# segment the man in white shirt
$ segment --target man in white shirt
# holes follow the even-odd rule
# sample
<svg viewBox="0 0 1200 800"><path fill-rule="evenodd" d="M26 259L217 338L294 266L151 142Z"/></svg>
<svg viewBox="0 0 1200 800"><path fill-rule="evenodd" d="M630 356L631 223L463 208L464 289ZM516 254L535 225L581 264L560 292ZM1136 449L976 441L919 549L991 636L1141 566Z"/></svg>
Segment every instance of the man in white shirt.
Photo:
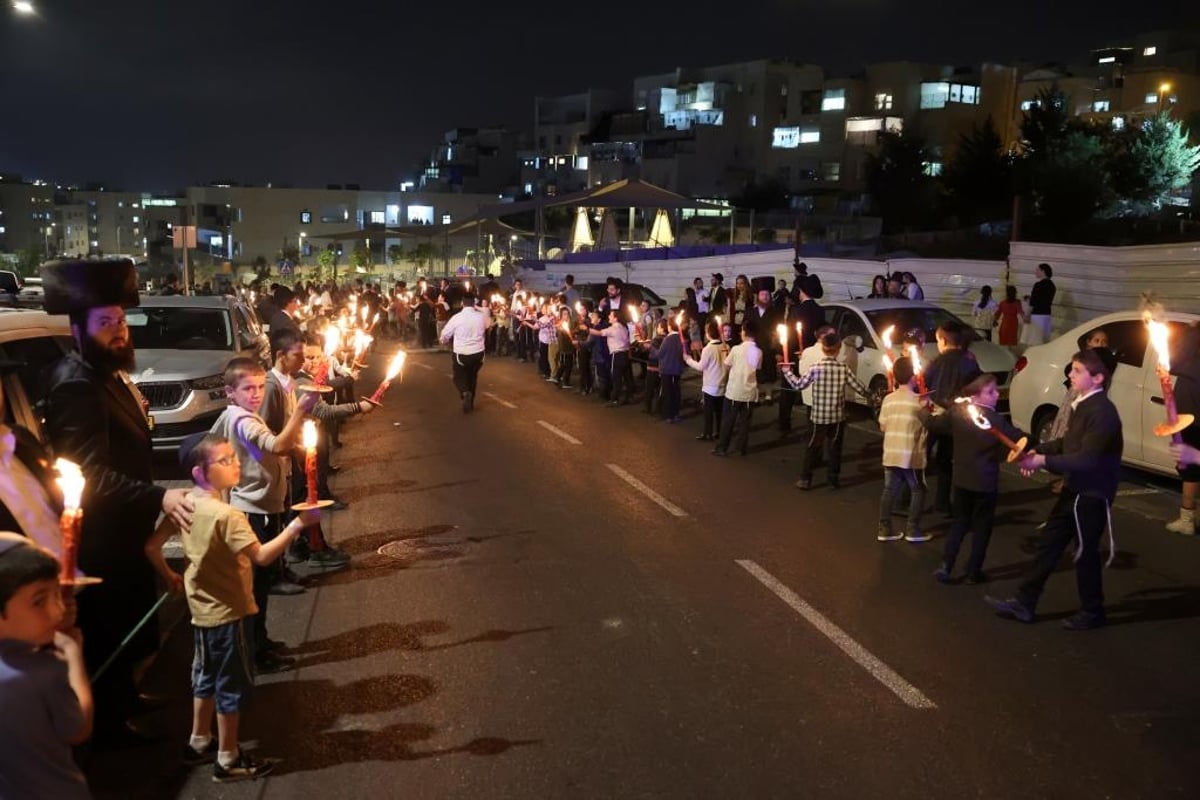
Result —
<svg viewBox="0 0 1200 800"><path fill-rule="evenodd" d="M462 310L450 318L442 330L439 340L444 344L452 341L453 380L462 400L462 410L466 414L472 410L477 384L477 377L484 358L486 329L491 325L491 315L476 306L474 293L464 293Z"/></svg>
<svg viewBox="0 0 1200 800"><path fill-rule="evenodd" d="M734 347L725 360L725 366L729 367L720 435L717 446L712 451L713 455L726 456L736 427L737 431L737 450L745 456L753 408L758 399L758 388L756 372L761 366L763 355L755 340L758 322L753 315L747 315L742 331L742 342Z"/></svg>

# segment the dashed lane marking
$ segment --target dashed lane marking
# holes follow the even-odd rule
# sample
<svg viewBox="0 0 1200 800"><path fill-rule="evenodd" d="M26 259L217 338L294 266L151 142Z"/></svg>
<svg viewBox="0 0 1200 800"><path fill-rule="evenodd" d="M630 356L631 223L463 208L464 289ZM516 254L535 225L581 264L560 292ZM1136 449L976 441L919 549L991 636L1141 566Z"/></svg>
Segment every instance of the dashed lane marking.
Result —
<svg viewBox="0 0 1200 800"><path fill-rule="evenodd" d="M538 420L537 423L541 426L557 436L574 445L581 445L582 442L559 428L544 420Z"/></svg>
<svg viewBox="0 0 1200 800"><path fill-rule="evenodd" d="M883 684L908 706L917 709L937 709L936 704L860 644L834 623L811 606L793 591L752 560L735 560L737 564L742 567L837 646L876 679Z"/></svg>
<svg viewBox="0 0 1200 800"><path fill-rule="evenodd" d="M434 368L432 365L417 361L415 365L421 368L432 371Z"/></svg>
<svg viewBox="0 0 1200 800"><path fill-rule="evenodd" d="M652 501L674 516L679 517L687 517L687 512L675 505L617 464L606 464L608 469L628 483Z"/></svg>
<svg viewBox="0 0 1200 800"><path fill-rule="evenodd" d="M515 409L519 407L517 405L503 399L491 392L482 392L483 395L510 409Z"/></svg>

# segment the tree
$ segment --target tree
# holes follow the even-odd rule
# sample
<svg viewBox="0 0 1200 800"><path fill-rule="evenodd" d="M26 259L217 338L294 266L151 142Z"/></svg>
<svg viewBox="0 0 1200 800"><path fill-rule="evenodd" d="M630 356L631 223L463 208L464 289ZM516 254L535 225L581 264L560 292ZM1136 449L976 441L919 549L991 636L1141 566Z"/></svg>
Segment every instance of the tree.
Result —
<svg viewBox="0 0 1200 800"><path fill-rule="evenodd" d="M736 209L751 210L758 212L765 212L788 208L789 203L789 197L786 185L777 178L769 178L761 182L753 179L742 188L741 192L730 198L731 205Z"/></svg>
<svg viewBox="0 0 1200 800"><path fill-rule="evenodd" d="M877 214L882 217L884 232L892 232L923 226L933 217L937 184L926 172L926 164L931 160L924 138L908 129L901 132L885 131L880 133L878 151L868 156L866 164L866 182Z"/></svg>
<svg viewBox="0 0 1200 800"><path fill-rule="evenodd" d="M269 278L271 269L266 256L259 255L254 260L252 264L257 280L265 280Z"/></svg>
<svg viewBox="0 0 1200 800"><path fill-rule="evenodd" d="M289 262L293 264L298 264L300 257L300 252L297 245L290 243L285 243L282 247L280 253L281 260Z"/></svg>
<svg viewBox="0 0 1200 800"><path fill-rule="evenodd" d="M1200 146L1189 146L1187 133L1179 121L1164 112L1144 120L1140 126L1126 126L1134 131L1130 136L1124 137L1126 146L1119 155L1126 168L1128 184L1119 193L1124 205L1135 210L1156 211L1171 194L1187 186L1200 164Z"/></svg>
<svg viewBox="0 0 1200 800"><path fill-rule="evenodd" d="M431 269L435 261L439 255L438 249L429 241L418 243L410 253L410 258L417 263L418 267L421 271Z"/></svg>
<svg viewBox="0 0 1200 800"><path fill-rule="evenodd" d="M971 133L962 135L952 160L946 165L943 180L951 201L953 213L963 220L972 223L1009 218L1012 203L1013 157L1007 153L990 115L982 126L976 126Z"/></svg>
<svg viewBox="0 0 1200 800"><path fill-rule="evenodd" d="M400 262L405 259L405 252L403 246L399 244L393 244L388 247L387 254L389 261L393 267L398 266Z"/></svg>
<svg viewBox="0 0 1200 800"><path fill-rule="evenodd" d="M319 271L319 280L324 280L327 270L332 278L336 278L336 263L337 257L336 252L331 245L318 253L317 260Z"/></svg>
<svg viewBox="0 0 1200 800"><path fill-rule="evenodd" d="M358 244L353 249L351 253L350 262L356 269L360 268L365 271L370 271L372 260L370 250L363 244Z"/></svg>
<svg viewBox="0 0 1200 800"><path fill-rule="evenodd" d="M38 276L39 267L46 259L45 254L41 248L33 247L29 247L17 252L17 258L15 266L15 270L21 278Z"/></svg>

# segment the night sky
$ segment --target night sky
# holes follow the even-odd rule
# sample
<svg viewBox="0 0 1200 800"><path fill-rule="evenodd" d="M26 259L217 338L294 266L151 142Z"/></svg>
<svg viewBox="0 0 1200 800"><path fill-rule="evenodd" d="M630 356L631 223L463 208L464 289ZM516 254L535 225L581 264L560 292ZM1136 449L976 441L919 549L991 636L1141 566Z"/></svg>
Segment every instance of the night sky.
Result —
<svg viewBox="0 0 1200 800"><path fill-rule="evenodd" d="M450 128L497 124L531 127L534 95L568 94L597 86L629 91L633 76L766 57L788 57L848 73L866 62L900 59L953 63L1076 60L1093 47L1122 41L1135 33L1199 23L1193 3L1179 0L1008 0L986 6L966 0L765 0L622 3L468 0L417 3L400 0L207 0L36 0L37 18L19 17L0 0L0 170L62 182L102 181L126 189L166 190L214 180L313 186L354 181L369 189L395 186Z"/></svg>

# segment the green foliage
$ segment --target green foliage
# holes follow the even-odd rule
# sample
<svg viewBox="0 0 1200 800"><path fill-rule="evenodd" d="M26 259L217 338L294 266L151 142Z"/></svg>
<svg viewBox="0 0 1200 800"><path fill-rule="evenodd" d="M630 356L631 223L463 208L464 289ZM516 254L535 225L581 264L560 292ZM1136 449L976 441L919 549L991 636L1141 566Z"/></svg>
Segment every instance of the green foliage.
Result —
<svg viewBox="0 0 1200 800"><path fill-rule="evenodd" d="M419 269L423 271L431 269L440 254L438 248L430 242L426 241L417 244L410 253L410 260L416 262Z"/></svg>
<svg viewBox="0 0 1200 800"><path fill-rule="evenodd" d="M1170 194L1187 186L1200 163L1200 146L1190 146L1186 132L1180 123L1165 112L1144 120L1126 147L1124 157L1128 160L1134 179L1126 191L1121 193L1123 199L1144 205L1156 210Z"/></svg>
<svg viewBox="0 0 1200 800"><path fill-rule="evenodd" d="M265 256L259 255L253 260L252 265L257 279L261 280L265 280L269 278L271 274L271 269L268 261Z"/></svg>
<svg viewBox="0 0 1200 800"><path fill-rule="evenodd" d="M289 261L293 264L299 264L300 252L298 246L291 243L287 243L282 246L280 253L280 258L285 261Z"/></svg>
<svg viewBox="0 0 1200 800"><path fill-rule="evenodd" d="M16 252L16 261L14 269L21 278L32 277L38 275L38 269L40 265L46 258L44 251L40 248L30 247Z"/></svg>
<svg viewBox="0 0 1200 800"><path fill-rule="evenodd" d="M371 254L368 248L363 244L357 244L353 249L350 256L350 262L356 269L359 268L369 271L372 264Z"/></svg>
<svg viewBox="0 0 1200 800"><path fill-rule="evenodd" d="M900 132L884 131L880 133L878 150L868 156L866 166L866 180L876 211L883 219L884 232L891 232L922 227L934 218L937 183L925 173L925 164L930 160L930 152L921 136L909 129Z"/></svg>
<svg viewBox="0 0 1200 800"><path fill-rule="evenodd" d="M400 262L406 258L403 246L399 244L393 244L388 247L387 254L389 261L393 267L398 266Z"/></svg>
<svg viewBox="0 0 1200 800"><path fill-rule="evenodd" d="M953 158L946 166L942 181L948 193L952 213L961 220L972 223L1008 218L1011 212L1012 200L1013 157L1006 152L990 115L982 127L978 126L970 133L962 136Z"/></svg>

